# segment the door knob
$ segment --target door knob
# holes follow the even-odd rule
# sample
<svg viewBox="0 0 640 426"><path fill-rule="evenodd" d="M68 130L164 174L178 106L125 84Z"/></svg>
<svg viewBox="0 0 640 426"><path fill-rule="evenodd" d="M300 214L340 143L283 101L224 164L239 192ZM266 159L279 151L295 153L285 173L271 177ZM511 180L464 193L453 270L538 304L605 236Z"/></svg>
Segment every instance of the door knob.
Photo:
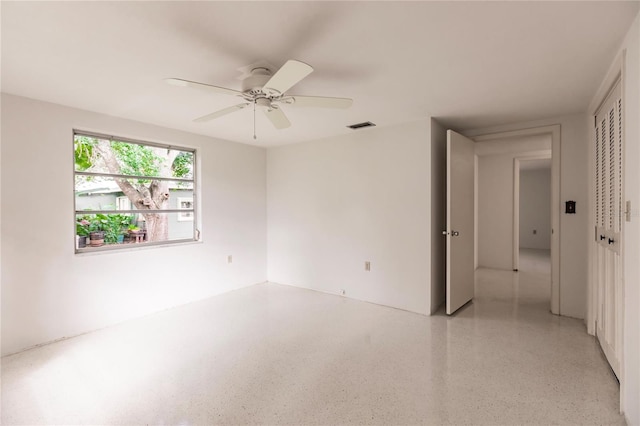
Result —
<svg viewBox="0 0 640 426"><path fill-rule="evenodd" d="M608 244L612 244L616 241L613 239L609 238L608 240Z"/></svg>
<svg viewBox="0 0 640 426"><path fill-rule="evenodd" d="M604 235L600 235L600 240L602 240L600 241L605 240L605 236Z"/></svg>
<svg viewBox="0 0 640 426"><path fill-rule="evenodd" d="M452 236L459 236L459 232L457 231L452 231Z"/></svg>
<svg viewBox="0 0 640 426"><path fill-rule="evenodd" d="M444 230L442 231L442 235L446 235L445 236L449 234L448 231Z"/></svg>

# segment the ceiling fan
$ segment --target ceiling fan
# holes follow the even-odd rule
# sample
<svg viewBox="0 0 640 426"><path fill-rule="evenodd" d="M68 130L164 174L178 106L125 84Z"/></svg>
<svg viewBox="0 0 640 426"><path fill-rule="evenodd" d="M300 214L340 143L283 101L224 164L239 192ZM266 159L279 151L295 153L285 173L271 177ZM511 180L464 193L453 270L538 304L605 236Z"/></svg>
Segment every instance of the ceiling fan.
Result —
<svg viewBox="0 0 640 426"><path fill-rule="evenodd" d="M289 60L272 76L270 68L258 66L250 70L250 74L243 79L241 91L175 78L169 78L165 80L168 84L184 87L189 87L206 91L212 93L241 97L244 101L239 104L225 108L195 119L194 122L206 122L245 108L252 104L254 108L254 139L256 139L255 130L255 111L257 107L263 110L266 116L276 129L285 129L292 125L282 110L281 105L288 105L294 107L315 107L345 109L352 105L353 99L346 98L287 95L286 91L310 74L314 70L310 65L296 60Z"/></svg>

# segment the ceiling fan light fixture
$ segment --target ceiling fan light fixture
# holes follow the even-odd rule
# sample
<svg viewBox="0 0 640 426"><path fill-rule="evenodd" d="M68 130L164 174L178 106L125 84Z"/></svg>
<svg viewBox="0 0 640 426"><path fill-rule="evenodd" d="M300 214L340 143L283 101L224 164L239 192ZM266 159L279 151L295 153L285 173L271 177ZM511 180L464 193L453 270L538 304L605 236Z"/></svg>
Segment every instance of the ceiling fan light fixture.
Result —
<svg viewBox="0 0 640 426"><path fill-rule="evenodd" d="M267 98L258 98L255 100L255 104L259 107L267 108L272 109L273 107L271 100Z"/></svg>

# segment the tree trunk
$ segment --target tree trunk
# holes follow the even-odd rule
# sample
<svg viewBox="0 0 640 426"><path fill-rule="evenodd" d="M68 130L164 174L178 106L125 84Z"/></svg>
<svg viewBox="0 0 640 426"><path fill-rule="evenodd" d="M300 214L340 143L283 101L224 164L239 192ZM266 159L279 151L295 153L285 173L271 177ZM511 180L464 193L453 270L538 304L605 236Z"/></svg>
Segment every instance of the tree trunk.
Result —
<svg viewBox="0 0 640 426"><path fill-rule="evenodd" d="M166 214L150 213L143 213L146 221L147 229L147 240L151 242L156 241L166 241L168 238L168 218Z"/></svg>
<svg viewBox="0 0 640 426"><path fill-rule="evenodd" d="M97 150L110 173L115 174L121 174L121 168L111 148L110 142L105 140L100 140L96 147ZM132 204L140 208L138 205L142 203L142 197L138 190L129 182L127 180L115 178L115 181L123 192L130 200Z"/></svg>
<svg viewBox="0 0 640 426"><path fill-rule="evenodd" d="M143 213L147 226L147 238L149 242L158 241L167 241L169 236L168 223L168 215L159 213ZM169 199L168 181L152 181L152 182L149 188L149 196L152 202L152 206L149 208L160 209L168 209Z"/></svg>
<svg viewBox="0 0 640 426"><path fill-rule="evenodd" d="M163 210L169 208L169 185L167 181L152 180L148 188L140 184L136 189L128 180L115 178L115 181L123 192L130 200L133 206L140 210L145 219L147 234L147 240L151 242L168 240L169 235L168 222L168 215L161 213L145 213L144 209ZM150 147L158 160L159 176L171 176L171 167L179 151L156 147ZM95 146L111 174L122 174L120 166L112 149L109 141L101 141Z"/></svg>

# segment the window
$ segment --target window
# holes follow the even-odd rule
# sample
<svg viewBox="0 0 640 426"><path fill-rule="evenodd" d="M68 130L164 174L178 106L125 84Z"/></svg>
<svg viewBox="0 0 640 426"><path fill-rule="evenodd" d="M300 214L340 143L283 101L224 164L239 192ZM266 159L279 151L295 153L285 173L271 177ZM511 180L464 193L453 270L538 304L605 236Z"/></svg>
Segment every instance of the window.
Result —
<svg viewBox="0 0 640 426"><path fill-rule="evenodd" d="M126 196L118 196L116 199L116 209L119 210L131 210L131 203L130 199Z"/></svg>
<svg viewBox="0 0 640 426"><path fill-rule="evenodd" d="M193 221L193 198L177 197L177 208L183 210L188 210L178 214L178 221Z"/></svg>
<svg viewBox="0 0 640 426"><path fill-rule="evenodd" d="M197 240L199 233L196 227L196 189L195 150L76 131L74 135L74 180L76 240L76 252L109 250L140 245L155 245Z"/></svg>

